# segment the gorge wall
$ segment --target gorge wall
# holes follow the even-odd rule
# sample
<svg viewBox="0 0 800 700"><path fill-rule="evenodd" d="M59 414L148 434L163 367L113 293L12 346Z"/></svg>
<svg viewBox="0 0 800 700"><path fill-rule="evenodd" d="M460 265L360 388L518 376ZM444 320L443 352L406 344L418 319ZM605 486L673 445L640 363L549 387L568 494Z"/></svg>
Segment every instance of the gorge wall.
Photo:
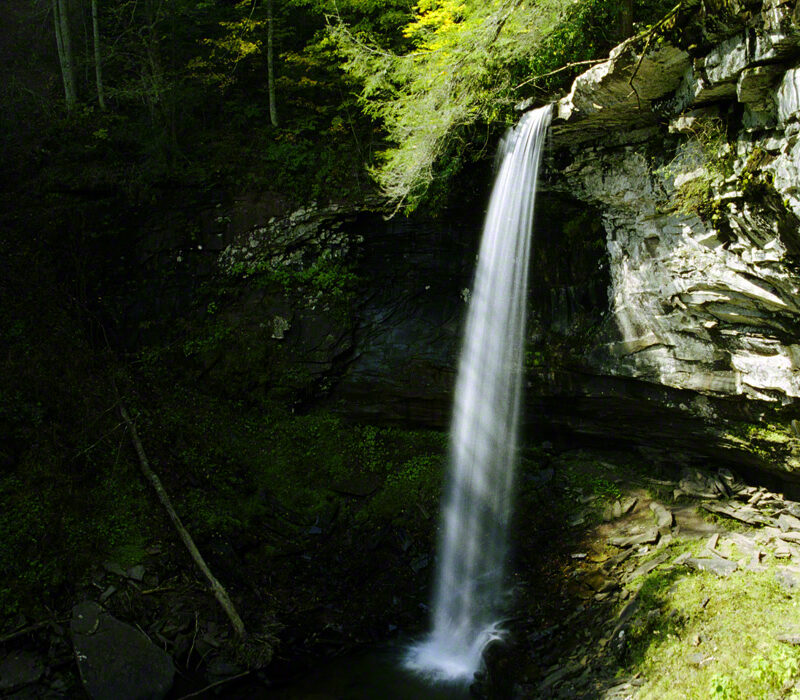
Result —
<svg viewBox="0 0 800 700"><path fill-rule="evenodd" d="M680 15L667 32L627 41L613 50L609 58L577 78L569 95L559 102L553 128L552 191L568 193L598 209L605 235L605 255L610 277L607 303L577 363L583 373L618 379L629 378L656 388L644 405L664 410L654 425L635 413L626 427L651 436L671 432L676 447L694 451L739 460L785 475L800 468L800 450L794 421L800 380L799 303L800 202L798 195L800 81L800 34L795 3L769 0L764 3L730 3L713 12L702 4L691 10L693 33L680 31ZM601 386L587 394L598 398L609 388Z"/></svg>
<svg viewBox="0 0 800 700"><path fill-rule="evenodd" d="M652 463L726 465L798 482L800 475L800 398L800 31L797 2L748 1L711 4L688 1L662 25L613 49L609 58L577 77L569 94L556 105L542 195L538 201L527 360L529 433L547 439L615 441L636 449ZM444 427L448 420L455 357L477 249L485 193L448 219L382 219L380 215L340 206L316 207L274 217L243 217L233 204L215 213L224 224L215 273L233 290L208 328L225 321L216 342L191 346L199 375L222 388L287 397L300 404L322 400L352 418Z"/></svg>

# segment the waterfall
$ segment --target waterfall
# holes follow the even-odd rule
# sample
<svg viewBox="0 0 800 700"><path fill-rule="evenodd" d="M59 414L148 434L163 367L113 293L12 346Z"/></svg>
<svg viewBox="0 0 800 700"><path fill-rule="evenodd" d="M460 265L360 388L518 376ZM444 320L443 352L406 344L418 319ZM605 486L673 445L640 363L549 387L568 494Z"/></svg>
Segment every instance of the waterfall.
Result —
<svg viewBox="0 0 800 700"><path fill-rule="evenodd" d="M498 149L497 172L484 227L459 364L450 436L449 473L442 513L442 523L433 604L433 627L427 638L409 650L405 664L409 668L441 680L470 680L479 666L485 643L498 637L509 519L511 512L522 391L526 301L531 234L538 170L552 110L549 106L524 114L518 125L507 133Z"/></svg>

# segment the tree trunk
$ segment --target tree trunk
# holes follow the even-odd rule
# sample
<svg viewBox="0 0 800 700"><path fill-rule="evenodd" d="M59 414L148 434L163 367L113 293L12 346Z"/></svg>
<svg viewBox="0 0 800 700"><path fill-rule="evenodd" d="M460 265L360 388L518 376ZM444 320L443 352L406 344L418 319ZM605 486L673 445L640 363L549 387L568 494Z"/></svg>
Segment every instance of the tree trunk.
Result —
<svg viewBox="0 0 800 700"><path fill-rule="evenodd" d="M67 106L70 111L74 108L77 102L77 93L74 66L74 57L72 47L70 26L69 25L69 10L67 0L58 0L59 12L59 20L64 58L65 84L69 86L67 97Z"/></svg>
<svg viewBox="0 0 800 700"><path fill-rule="evenodd" d="M273 4L273 0L266 0L267 16L267 58L268 80L269 106L271 125L277 128L278 124L278 120L276 104L275 77L274 71L273 48L274 41L273 37L274 33Z"/></svg>
<svg viewBox="0 0 800 700"><path fill-rule="evenodd" d="M73 111L77 101L72 51L67 9L65 0L52 0L53 17L59 61L65 92L65 100L68 112Z"/></svg>
<svg viewBox="0 0 800 700"><path fill-rule="evenodd" d="M99 28L97 0L91 0L91 7L93 34L94 56L96 83L98 102L101 109L105 110L106 108L102 75L102 63Z"/></svg>
<svg viewBox="0 0 800 700"><path fill-rule="evenodd" d="M623 40L633 35L633 0L623 0L620 7L620 39Z"/></svg>

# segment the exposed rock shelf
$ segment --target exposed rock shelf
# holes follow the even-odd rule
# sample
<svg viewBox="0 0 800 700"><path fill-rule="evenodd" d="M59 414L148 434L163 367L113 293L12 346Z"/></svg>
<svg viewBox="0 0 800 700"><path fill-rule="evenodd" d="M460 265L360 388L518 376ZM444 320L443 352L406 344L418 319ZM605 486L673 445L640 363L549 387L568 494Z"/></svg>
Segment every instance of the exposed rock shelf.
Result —
<svg viewBox="0 0 800 700"><path fill-rule="evenodd" d="M730 24L691 43L677 31L659 36L629 40L613 50L608 59L576 78L569 94L558 103L553 125L554 151L549 179L551 192L572 196L596 209L605 234L604 254L597 263L609 270L608 306L596 311L595 326L573 358L585 373L627 378L694 393L697 399L665 401L714 431L710 441L717 444L732 404L721 405L713 399L745 398L752 409L734 409L742 420L755 422L771 406L783 412L785 429L800 391L800 277L797 272L800 244L800 35L794 2L745 3ZM788 447L781 457L768 455L761 467L785 475L797 470L800 444L794 431L781 429L779 439ZM570 318L535 332L569 338ZM746 435L728 441L728 447L747 444Z"/></svg>

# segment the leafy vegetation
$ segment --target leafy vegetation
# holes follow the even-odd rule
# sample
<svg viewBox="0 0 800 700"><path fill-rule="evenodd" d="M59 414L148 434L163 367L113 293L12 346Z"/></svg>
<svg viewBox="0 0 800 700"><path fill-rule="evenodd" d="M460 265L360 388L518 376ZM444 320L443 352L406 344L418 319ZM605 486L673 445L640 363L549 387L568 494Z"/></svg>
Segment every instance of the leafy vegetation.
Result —
<svg viewBox="0 0 800 700"><path fill-rule="evenodd" d="M401 54L383 49L364 32L355 31L342 22L332 23L331 32L343 57L345 70L361 87L359 98L362 109L385 128L390 146L380 153L372 172L387 197L398 208L414 209L437 178L447 178L460 168L471 143L477 141L472 155L481 155L487 134L495 127L513 121L513 105L537 89L534 100L544 104L575 71L561 70L604 54L614 41L621 38L619 24L624 3L585 0L576 4L562 0L545 0L537 3L506 0L426 0L416 5L413 19L402 29L411 46ZM641 4L636 9L642 20L660 14L666 8L663 2Z"/></svg>
<svg viewBox="0 0 800 700"><path fill-rule="evenodd" d="M17 56L6 72L16 76L4 85L3 146L9 182L35 174L39 185L51 189L66 176L73 187L118 188L137 201L151 200L168 181L278 190L296 199L362 197L372 190L362 171L366 163L393 204L413 209L425 194L444 196L448 180L472 159L484 157L487 145L499 129L514 119L513 105L526 97L543 104L564 87L586 62L602 56L615 42L663 14L669 5L661 0L543 0L421 0L342 0L333 5L319 0L164 1L159 3L115 0L101 7L97 37L83 36L76 28L91 22L89 2L74 2L66 20L72 26L74 95L63 106L58 78L66 70L43 47L52 43L53 17L21 8L11 15L7 37L37 70L20 80L26 69ZM102 70L103 89L95 79L95 62ZM73 162L92 165L73 173ZM276 100L280 126L272 117Z"/></svg>
<svg viewBox="0 0 800 700"><path fill-rule="evenodd" d="M328 412L297 415L276 404L253 405L201 395L187 385L164 390L146 407L132 408L155 469L159 470L180 515L200 544L222 536L249 542L250 532L261 532L265 521L285 534L270 545L274 554L291 547L315 524L336 517L336 526L373 529L387 522L402 523L413 530L422 529L423 512L434 514L442 476L444 439L440 433L348 424ZM0 475L0 497L5 505L0 514L0 566L9 573L0 587L0 607L7 616L22 610L36 614L42 605L57 607L78 578L85 577L98 562L109 558L125 566L139 562L146 548L169 532L168 525L135 463L126 434L119 426L86 453L90 461L83 473L69 473L51 450L28 451L17 469Z"/></svg>
<svg viewBox="0 0 800 700"><path fill-rule="evenodd" d="M673 177L680 171L689 172L691 177L685 177L677 188L676 205L678 210L685 214L693 214L712 224L717 224L725 218L714 198L714 188L732 174L735 153L728 142L726 124L718 117L696 117L686 126L688 138L672 161L658 171L664 176Z"/></svg>
<svg viewBox="0 0 800 700"><path fill-rule="evenodd" d="M196 395L192 389L183 388L143 416L143 431L158 448L171 454L180 483L172 483L173 492L180 494L176 507L200 538L215 534L226 536L259 529L256 525L265 519L288 518L288 528L298 536L317 522L329 523L333 512L338 526L350 527L362 523L373 529L381 522L398 521L412 524L421 518L415 502L433 511L437 502L443 463L443 437L440 433L348 424L328 412L297 415L276 404L251 405Z"/></svg>

